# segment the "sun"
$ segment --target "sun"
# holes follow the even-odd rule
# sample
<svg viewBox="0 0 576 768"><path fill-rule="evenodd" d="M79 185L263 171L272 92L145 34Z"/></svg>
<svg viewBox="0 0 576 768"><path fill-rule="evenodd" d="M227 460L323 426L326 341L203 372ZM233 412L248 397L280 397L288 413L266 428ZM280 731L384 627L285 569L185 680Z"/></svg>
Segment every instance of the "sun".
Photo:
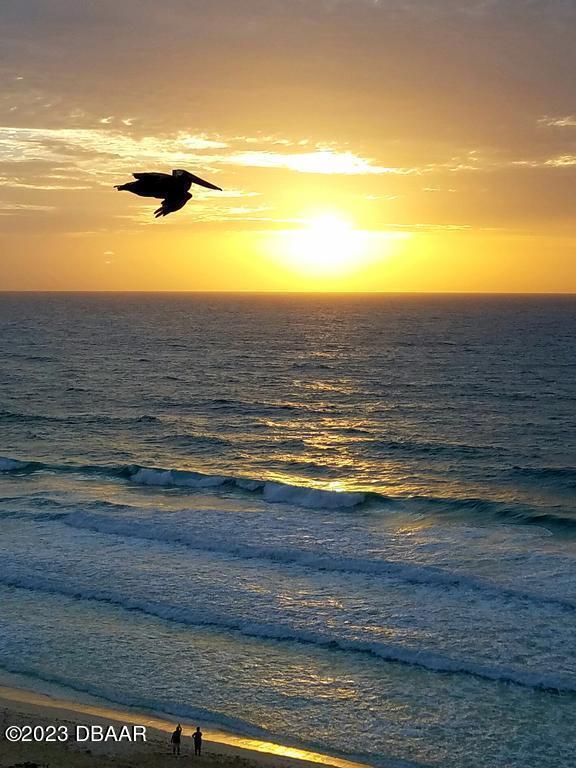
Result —
<svg viewBox="0 0 576 768"><path fill-rule="evenodd" d="M391 261L405 252L401 242L411 237L411 233L400 231L364 228L358 228L352 218L341 212L323 210L298 220L299 228L277 230L266 235L263 244L268 258L282 268L291 284L301 290L348 290L371 271L384 269L385 262Z"/></svg>
<svg viewBox="0 0 576 768"><path fill-rule="evenodd" d="M338 276L355 271L362 263L368 233L362 230L355 229L351 222L339 214L327 213L312 217L302 229L283 232L283 249L286 259L292 268L301 273L310 276Z"/></svg>

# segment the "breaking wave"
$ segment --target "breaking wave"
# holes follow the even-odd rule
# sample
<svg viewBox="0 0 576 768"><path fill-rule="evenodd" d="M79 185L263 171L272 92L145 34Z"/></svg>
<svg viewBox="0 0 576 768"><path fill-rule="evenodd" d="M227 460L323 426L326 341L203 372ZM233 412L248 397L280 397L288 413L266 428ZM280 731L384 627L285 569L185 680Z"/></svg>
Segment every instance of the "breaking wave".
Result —
<svg viewBox="0 0 576 768"><path fill-rule="evenodd" d="M230 632L239 632L245 636L267 640L302 643L356 653L369 654L388 662L396 662L422 668L433 672L466 675L497 682L511 683L530 688L563 693L576 693L576 680L566 676L535 672L496 665L491 666L471 660L451 658L450 656L391 643L340 637L328 631L310 630L279 624L229 618L202 609L201 614L187 607L128 596L114 590L99 588L81 589L53 579L46 575L36 576L21 574L11 576L5 571L0 578L0 582L5 586L84 600L91 600L111 604L123 609L190 626L213 627Z"/></svg>
<svg viewBox="0 0 576 768"><path fill-rule="evenodd" d="M539 593L533 593L498 584L489 580L428 565L415 565L391 559L346 556L338 553L311 551L288 546L255 544L239 540L231 530L228 538L220 537L213 543L214 537L198 537L196 531L189 531L153 519L141 520L86 511L76 511L68 514L55 515L55 519L73 528L157 542L184 545L194 550L227 555L241 559L255 559L290 565L294 565L313 570L376 576L391 576L410 583L478 590L489 594L540 603L553 604L571 610L576 609L576 601Z"/></svg>
<svg viewBox="0 0 576 768"><path fill-rule="evenodd" d="M334 510L352 508L367 504L377 503L380 507L393 508L408 512L423 513L465 513L505 520L515 523L541 526L576 532L576 517L572 517L548 507L546 512L531 506L479 498L460 498L418 495L387 495L382 493L363 491L340 491L310 487L269 480L222 474L211 474L190 470L150 467L135 465L98 465L54 464L0 457L0 473L28 474L35 472L60 473L83 475L99 475L144 486L170 489L209 490L225 493L233 491L255 494L266 502L287 504L298 507L322 510ZM570 468L545 471L571 473Z"/></svg>

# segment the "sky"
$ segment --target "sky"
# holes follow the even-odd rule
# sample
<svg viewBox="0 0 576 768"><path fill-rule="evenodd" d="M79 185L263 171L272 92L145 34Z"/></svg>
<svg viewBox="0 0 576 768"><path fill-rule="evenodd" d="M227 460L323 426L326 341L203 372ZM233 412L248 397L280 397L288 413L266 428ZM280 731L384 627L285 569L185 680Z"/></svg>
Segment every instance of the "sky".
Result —
<svg viewBox="0 0 576 768"><path fill-rule="evenodd" d="M134 0L0 0L0 290L325 291L415 291L576 292L576 91L576 0ZM194 198L182 211L158 220L152 216L158 202L114 190L136 171L169 171L182 167L220 186L224 192L193 188Z"/></svg>

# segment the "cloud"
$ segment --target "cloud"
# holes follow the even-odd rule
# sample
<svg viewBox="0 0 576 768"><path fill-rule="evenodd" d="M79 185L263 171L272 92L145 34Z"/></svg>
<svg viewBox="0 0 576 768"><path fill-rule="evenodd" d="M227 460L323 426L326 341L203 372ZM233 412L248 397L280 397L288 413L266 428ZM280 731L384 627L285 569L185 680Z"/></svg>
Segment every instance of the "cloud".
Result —
<svg viewBox="0 0 576 768"><path fill-rule="evenodd" d="M389 167L385 167L373 164L371 160L360 157L349 151L321 150L294 154L265 151L245 151L235 153L226 158L225 162L238 165L266 168L283 168L302 173L355 175L360 174L404 174L417 172L417 169L409 169Z"/></svg>
<svg viewBox="0 0 576 768"><path fill-rule="evenodd" d="M562 117L554 117L546 116L538 120L539 124L543 124L549 127L576 127L576 115L567 115Z"/></svg>
<svg viewBox="0 0 576 768"><path fill-rule="evenodd" d="M420 232L445 232L468 231L473 229L477 229L468 224L451 224L453 223L444 224L424 223L402 224L386 223L386 227L395 230L412 230Z"/></svg>
<svg viewBox="0 0 576 768"><path fill-rule="evenodd" d="M174 167L201 164L214 170L215 165L233 165L264 168L281 168L302 173L357 175L366 174L403 174L418 173L418 168L390 167L379 165L350 151L316 146L309 151L296 153L274 151L264 148L260 150L241 150L242 145L253 144L257 141L265 145L270 141L274 145L294 145L290 139L242 137L224 141L219 137L211 137L180 132L170 136L148 136L138 137L118 131L102 129L0 127L0 160L16 163L35 161L57 162L72 161L79 168L94 176L110 172L119 173L137 164ZM240 146L232 147L231 142Z"/></svg>
<svg viewBox="0 0 576 768"><path fill-rule="evenodd" d="M299 173L327 175L389 175L406 176L450 172L490 171L518 166L545 167L571 166L575 164L574 155L568 151L541 157L512 157L509 153L489 147L469 150L440 161L419 165L386 165L336 144L314 143L307 139L292 139L275 136L236 136L229 138L223 136L180 132L172 134L138 136L133 133L109 128L51 128L0 126L0 161L15 168L21 166L31 169L33 173L15 173L11 176L5 172L0 178L0 185L43 190L85 189L99 184L110 185L110 180L139 169L164 170L180 167L199 167L213 173L223 172L229 166L278 169ZM554 118L541 118L547 126L576 126L576 117L567 116ZM259 194L232 188L225 193L229 197ZM307 151L292 151L304 146Z"/></svg>
<svg viewBox="0 0 576 768"><path fill-rule="evenodd" d="M6 202L0 201L0 213L3 215L12 215L24 212L28 212L32 211L37 212L47 212L55 210L54 206L27 204L29 203L22 203Z"/></svg>
<svg viewBox="0 0 576 768"><path fill-rule="evenodd" d="M576 155L572 154L567 154L565 155L560 155L547 158L530 160L522 160L514 161L509 165L516 166L534 168L563 168L576 166Z"/></svg>
<svg viewBox="0 0 576 768"><path fill-rule="evenodd" d="M18 177L12 177L0 176L0 187L8 187L12 189L26 189L42 191L63 191L86 190L91 188L88 184L59 184L44 182L25 181ZM49 175L44 178L48 179L53 178Z"/></svg>
<svg viewBox="0 0 576 768"><path fill-rule="evenodd" d="M101 129L0 127L0 159L12 161L64 159L79 153L101 156L162 160L168 162L178 162L189 159L191 152L223 148L227 145L221 141L198 135L179 133L172 137L145 136L140 138L121 132Z"/></svg>

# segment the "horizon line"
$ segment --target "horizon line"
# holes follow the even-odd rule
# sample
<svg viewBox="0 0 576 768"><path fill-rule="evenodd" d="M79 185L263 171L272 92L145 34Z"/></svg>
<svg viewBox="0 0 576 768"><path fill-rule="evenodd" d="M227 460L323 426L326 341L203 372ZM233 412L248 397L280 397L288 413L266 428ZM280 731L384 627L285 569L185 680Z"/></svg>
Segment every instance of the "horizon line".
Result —
<svg viewBox="0 0 576 768"><path fill-rule="evenodd" d="M553 296L576 297L576 291L362 291L284 290L220 290L216 289L200 290L163 290L115 289L109 290L103 289L0 289L0 295L17 294L93 294L119 295L134 294L159 295L292 295L341 295L355 295L392 296L396 295L421 296Z"/></svg>

